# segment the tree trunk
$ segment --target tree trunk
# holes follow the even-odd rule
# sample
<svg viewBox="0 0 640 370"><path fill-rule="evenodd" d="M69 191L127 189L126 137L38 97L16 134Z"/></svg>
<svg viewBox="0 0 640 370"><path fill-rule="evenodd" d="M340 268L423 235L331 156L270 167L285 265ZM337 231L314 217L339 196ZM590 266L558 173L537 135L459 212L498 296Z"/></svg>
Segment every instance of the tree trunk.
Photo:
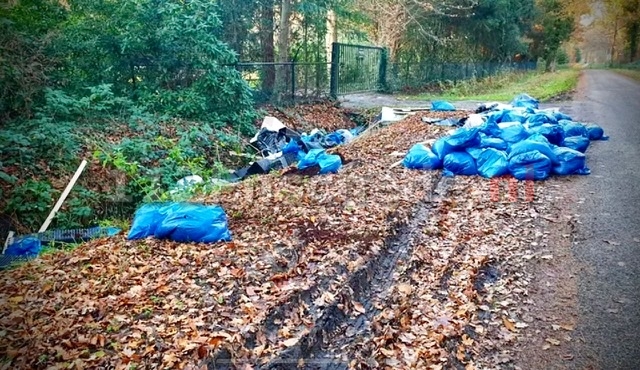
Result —
<svg viewBox="0 0 640 370"><path fill-rule="evenodd" d="M610 66L613 66L614 62L615 54L615 48L617 39L618 27L618 20L616 17L614 24L614 31L613 38L611 46L610 55Z"/></svg>
<svg viewBox="0 0 640 370"><path fill-rule="evenodd" d="M260 25L260 37L264 62L275 62L274 35L274 0L262 0L262 6L261 13L262 17ZM265 93L269 98L273 94L276 77L275 69L273 65L266 65L264 71L264 81L262 87L264 95Z"/></svg>
<svg viewBox="0 0 640 370"><path fill-rule="evenodd" d="M290 26L291 4L291 0L281 0L280 23L277 45L277 61L280 63L285 63L289 62L289 38ZM291 66L281 65L276 70L276 82L278 85L279 98L289 90L289 79Z"/></svg>

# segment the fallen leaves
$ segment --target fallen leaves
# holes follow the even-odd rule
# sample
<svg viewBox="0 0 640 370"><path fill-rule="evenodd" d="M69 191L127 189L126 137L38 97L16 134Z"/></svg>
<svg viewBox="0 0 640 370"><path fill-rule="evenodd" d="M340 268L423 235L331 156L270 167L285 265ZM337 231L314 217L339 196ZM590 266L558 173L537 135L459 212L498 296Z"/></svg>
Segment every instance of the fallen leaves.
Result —
<svg viewBox="0 0 640 370"><path fill-rule="evenodd" d="M415 217L413 211L430 193L438 172L388 168L398 160L389 153L406 152L414 142L437 138L447 129L422 123L417 115L366 136L338 150L350 162L336 175L307 177L272 174L254 178L199 200L224 205L235 241L213 245L183 244L149 239L131 242L118 237L93 241L68 254L50 255L2 275L1 281L0 312L0 351L10 354L13 368L33 368L40 359L43 366L54 366L82 357L85 367L119 367L127 361L143 363L150 367L193 368L220 352L232 352L234 360L265 364L284 350L305 344L304 338L327 309L341 309L348 316L371 325L367 330L343 328L349 343L335 352L348 354L355 367L448 368L455 359L468 368L494 368L510 359L506 353L493 359L481 358L487 344L508 346L527 326L514 311L527 290L527 279L518 269L528 256L539 255L535 222L548 212L541 205L489 202L489 181L479 178L454 178L448 193L429 201L431 215L411 233L412 248L387 278L388 288L372 297L356 297L347 287L348 278L384 253L385 243L403 225Z"/></svg>

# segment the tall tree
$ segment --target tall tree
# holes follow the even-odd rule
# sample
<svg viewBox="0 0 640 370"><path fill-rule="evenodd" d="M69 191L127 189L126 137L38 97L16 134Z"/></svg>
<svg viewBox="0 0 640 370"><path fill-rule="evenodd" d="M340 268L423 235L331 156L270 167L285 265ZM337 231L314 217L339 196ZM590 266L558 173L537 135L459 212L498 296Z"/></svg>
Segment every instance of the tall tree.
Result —
<svg viewBox="0 0 640 370"><path fill-rule="evenodd" d="M537 2L538 14L538 19L530 35L533 40L531 49L533 54L542 58L545 62L545 70L550 71L552 70L562 43L569 39L574 29L574 18L566 9L560 0L540 0Z"/></svg>

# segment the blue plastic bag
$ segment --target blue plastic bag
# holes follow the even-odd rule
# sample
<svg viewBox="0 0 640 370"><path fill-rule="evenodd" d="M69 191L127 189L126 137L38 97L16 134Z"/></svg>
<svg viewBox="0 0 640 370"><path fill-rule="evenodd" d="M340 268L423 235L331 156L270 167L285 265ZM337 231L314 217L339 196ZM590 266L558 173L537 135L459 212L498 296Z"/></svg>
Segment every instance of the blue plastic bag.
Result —
<svg viewBox="0 0 640 370"><path fill-rule="evenodd" d="M604 130L599 125L593 124L588 124L590 125L586 125L588 136L590 140L607 140L605 139Z"/></svg>
<svg viewBox="0 0 640 370"><path fill-rule="evenodd" d="M295 140L291 140L283 147L282 152L284 154L298 153L302 149Z"/></svg>
<svg viewBox="0 0 640 370"><path fill-rule="evenodd" d="M38 238L34 237L24 237L15 239L13 243L9 245L5 251L5 254L9 256L29 258L38 256L41 250L42 243Z"/></svg>
<svg viewBox="0 0 640 370"><path fill-rule="evenodd" d="M324 149L312 149L298 162L297 169L302 170L316 165L320 165L320 174L332 173L336 173L338 171L342 164L340 157L336 155L330 155L326 153Z"/></svg>
<svg viewBox="0 0 640 370"><path fill-rule="evenodd" d="M571 121L573 120L572 117L564 113L558 111L553 113L554 116L558 121L563 120Z"/></svg>
<svg viewBox="0 0 640 370"><path fill-rule="evenodd" d="M521 111L511 110L505 110L503 115L501 118L501 122L517 122L524 123L527 119L527 115L523 114L522 113Z"/></svg>
<svg viewBox="0 0 640 370"><path fill-rule="evenodd" d="M431 150L433 151L433 152L441 161L444 160L444 157L454 151L453 147L447 143L447 137L443 137L438 139L437 139L432 146Z"/></svg>
<svg viewBox="0 0 640 370"><path fill-rule="evenodd" d="M509 171L517 180L543 180L549 177L552 167L551 160L543 154L537 151L531 151L517 155L509 159Z"/></svg>
<svg viewBox="0 0 640 370"><path fill-rule="evenodd" d="M444 169L450 173L456 175L465 175L469 176L476 175L477 171L475 161L468 153L464 152L454 152L449 154L444 158L443 165Z"/></svg>
<svg viewBox="0 0 640 370"><path fill-rule="evenodd" d="M189 203L177 203L169 206L170 210L162 221L155 229L154 236L159 239L168 239L179 242L196 242L211 243L221 241L231 241L231 236L228 227L226 214L221 206L213 206Z"/></svg>
<svg viewBox="0 0 640 370"><path fill-rule="evenodd" d="M432 104L431 110L434 111L455 111L456 109L452 104L446 101L433 101Z"/></svg>
<svg viewBox="0 0 640 370"><path fill-rule="evenodd" d="M335 173L340 169L342 165L342 161L339 155L332 155L326 153L318 158L318 164L320 167L320 174Z"/></svg>
<svg viewBox="0 0 640 370"><path fill-rule="evenodd" d="M560 145L564 139L565 135L564 134L564 130L561 125L549 124L543 124L543 125L530 128L529 131L530 134L540 134L547 138L550 143L556 145Z"/></svg>
<svg viewBox="0 0 640 370"><path fill-rule="evenodd" d="M590 142L588 138L583 136L571 136L573 137L568 137L563 140L562 146L565 147L576 150L582 153L586 152L586 151L589 146Z"/></svg>
<svg viewBox="0 0 640 370"><path fill-rule="evenodd" d="M536 99L528 95L529 94L522 93L515 97L510 104L514 107L520 107L527 108L538 109L539 105L539 101Z"/></svg>
<svg viewBox="0 0 640 370"><path fill-rule="evenodd" d="M526 140L539 142L551 146L551 144L549 140L544 136L542 134L536 133L537 134L530 135Z"/></svg>
<svg viewBox="0 0 640 370"><path fill-rule="evenodd" d="M500 131L499 137L506 142L511 143L515 143L523 140L527 138L529 134L527 132L525 128L522 124L517 122L511 123L503 123L499 125Z"/></svg>
<svg viewBox="0 0 640 370"><path fill-rule="evenodd" d="M477 159L485 149L483 148L466 148L465 151L467 153L475 160L477 160Z"/></svg>
<svg viewBox="0 0 640 370"><path fill-rule="evenodd" d="M586 127L582 123L565 120L562 120L558 122L563 129L565 137L577 136L581 136L588 137L588 133Z"/></svg>
<svg viewBox="0 0 640 370"><path fill-rule="evenodd" d="M571 175L573 174L586 175L590 174L590 170L586 166L586 156L581 152L565 147L558 147L553 150L558 159L557 163L553 165L553 173L559 175Z"/></svg>
<svg viewBox="0 0 640 370"><path fill-rule="evenodd" d="M538 113L531 115L527 118L526 122L530 128L545 124L551 124L555 125L558 124L558 120L553 115L546 113Z"/></svg>
<svg viewBox="0 0 640 370"><path fill-rule="evenodd" d="M446 138L446 143L454 150L458 150L465 149L470 147L474 147L480 144L479 128L459 128Z"/></svg>
<svg viewBox="0 0 640 370"><path fill-rule="evenodd" d="M164 203L151 203L142 205L135 213L133 221L128 236L129 240L143 239L149 236L153 236L157 227L165 217L167 212L169 211L168 204Z"/></svg>
<svg viewBox="0 0 640 370"><path fill-rule="evenodd" d="M403 160L402 164L407 168L412 169L417 169L432 170L441 168L442 164L441 159L428 148L423 144L418 143L414 145L409 151Z"/></svg>
<svg viewBox="0 0 640 370"><path fill-rule="evenodd" d="M491 178L501 176L506 174L509 172L507 155L504 151L488 148L482 152L476 160L478 174L486 178Z"/></svg>
<svg viewBox="0 0 640 370"><path fill-rule="evenodd" d="M533 151L537 151L541 153L551 160L552 163L556 163L557 159L552 149L548 143L528 139L514 144L509 148L509 159L510 159L521 154Z"/></svg>
<svg viewBox="0 0 640 370"><path fill-rule="evenodd" d="M499 138L495 137L491 137L486 135L481 135L481 139L479 147L482 148L492 148L500 150L505 150L508 148L508 144L503 140Z"/></svg>
<svg viewBox="0 0 640 370"><path fill-rule="evenodd" d="M490 137L499 137L501 130L499 126L496 122L486 122L481 126L480 127L480 132Z"/></svg>

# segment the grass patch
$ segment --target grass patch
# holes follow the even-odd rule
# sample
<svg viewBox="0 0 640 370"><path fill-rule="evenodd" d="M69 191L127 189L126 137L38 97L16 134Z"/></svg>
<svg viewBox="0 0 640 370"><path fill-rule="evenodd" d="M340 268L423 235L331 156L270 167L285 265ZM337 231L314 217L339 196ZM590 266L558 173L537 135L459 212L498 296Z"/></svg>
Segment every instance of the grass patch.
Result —
<svg viewBox="0 0 640 370"><path fill-rule="evenodd" d="M464 81L440 94L424 94L407 97L412 100L440 100L460 101L464 100L479 101L510 101L516 95L525 92L543 101L570 91L576 87L581 70L575 69L564 69L559 71L547 73L534 72L522 74L509 74L478 80Z"/></svg>
<svg viewBox="0 0 640 370"><path fill-rule="evenodd" d="M618 73L623 75L634 79L638 81L640 81L640 70L626 69L613 69L614 72Z"/></svg>

